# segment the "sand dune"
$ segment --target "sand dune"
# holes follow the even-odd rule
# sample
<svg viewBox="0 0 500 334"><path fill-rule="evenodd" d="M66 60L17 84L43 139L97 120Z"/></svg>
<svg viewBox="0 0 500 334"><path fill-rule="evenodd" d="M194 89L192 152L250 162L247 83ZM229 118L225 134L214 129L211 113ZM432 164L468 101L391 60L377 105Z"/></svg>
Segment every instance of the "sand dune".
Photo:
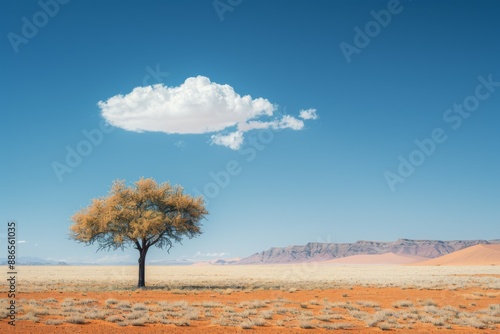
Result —
<svg viewBox="0 0 500 334"><path fill-rule="evenodd" d="M380 265L396 265L417 263L422 261L427 260L427 258L416 256L405 255L390 253L386 253L382 254L374 254L356 255L344 257L326 261L321 262L319 263L326 264L347 264Z"/></svg>
<svg viewBox="0 0 500 334"><path fill-rule="evenodd" d="M496 244L480 244L463 249L440 257L417 263L414 265L433 266L460 266L483 265L500 265L500 245Z"/></svg>

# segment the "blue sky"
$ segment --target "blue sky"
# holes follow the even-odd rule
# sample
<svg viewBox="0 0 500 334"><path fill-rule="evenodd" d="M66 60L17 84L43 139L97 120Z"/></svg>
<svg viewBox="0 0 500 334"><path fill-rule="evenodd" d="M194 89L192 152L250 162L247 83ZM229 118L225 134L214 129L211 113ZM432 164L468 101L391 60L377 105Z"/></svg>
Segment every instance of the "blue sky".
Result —
<svg viewBox="0 0 500 334"><path fill-rule="evenodd" d="M97 197L105 195L115 178L132 182L143 176L182 185L188 193L207 195L209 216L204 222L204 234L172 249L170 253L154 249L147 260L186 258L204 260L214 257L244 257L267 248L318 241L353 242L357 240L434 239L499 239L500 207L500 130L500 45L498 41L500 5L495 1L273 1L225 1L172 1L61 1L8 1L0 5L2 72L1 172L0 221L4 222L0 241L4 243L8 220L18 221L19 255L68 260L123 259L136 261L135 250L95 253L96 247L86 247L67 238L71 215ZM225 173L228 164L239 171L214 188L213 174ZM66 161L68 149L88 151L70 167ZM54 162L72 170L56 173ZM84 133L94 133L94 143L90 143ZM300 118L300 111L309 111L309 117ZM225 100L218 104L214 93Z"/></svg>

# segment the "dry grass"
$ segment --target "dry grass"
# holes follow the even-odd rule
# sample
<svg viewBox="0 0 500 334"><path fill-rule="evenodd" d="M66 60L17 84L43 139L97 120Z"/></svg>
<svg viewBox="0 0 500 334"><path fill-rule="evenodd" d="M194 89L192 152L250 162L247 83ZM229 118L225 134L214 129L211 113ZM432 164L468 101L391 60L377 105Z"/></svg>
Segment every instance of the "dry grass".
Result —
<svg viewBox="0 0 500 334"><path fill-rule="evenodd" d="M65 320L67 323L78 324L85 324L85 318L79 315L71 315L67 317L66 316Z"/></svg>
<svg viewBox="0 0 500 334"><path fill-rule="evenodd" d="M190 322L210 318L213 324L228 327L239 327L247 329L263 326L272 326L308 329L321 328L335 330L355 328L360 321L369 327L376 327L382 331L405 328L421 324L429 324L438 328L449 329L455 326L477 329L495 328L500 322L500 304L492 304L475 312L465 312L459 308L448 305L440 307L432 300L419 301L417 308L412 301L406 300L395 301L391 304L393 308L379 309L378 303L359 300L336 302L323 301L322 306L310 301L306 304L316 308L304 308L303 302L280 300L253 300L231 305L218 302L188 302L183 300L171 302L151 302L135 303L125 300L113 302L105 301L101 304L87 299L73 299L59 303L49 302L55 314L63 314L65 319L43 319L46 325L58 325L64 322L75 324L83 324L97 319L115 323L121 326L145 326L156 323L180 326L190 326ZM41 321L37 313L43 301L24 301L22 320L37 322ZM355 305L377 310L371 313L359 310ZM123 309L117 307L109 308L110 304L116 306L120 304L130 306ZM72 306L67 305L92 305L92 307ZM274 305L286 305L286 307Z"/></svg>
<svg viewBox="0 0 500 334"><path fill-rule="evenodd" d="M427 306L437 306L437 305L432 299L428 299L424 301L420 304L422 305Z"/></svg>
<svg viewBox="0 0 500 334"><path fill-rule="evenodd" d="M125 319L122 315L114 314L116 315L112 315L106 318L105 320L109 322L120 322L125 320Z"/></svg>
<svg viewBox="0 0 500 334"><path fill-rule="evenodd" d="M132 319L128 321L128 325L137 326L144 326L147 322L148 324L148 316L144 315L140 317L135 319Z"/></svg>
<svg viewBox="0 0 500 334"><path fill-rule="evenodd" d="M118 306L116 307L123 310L130 309L131 309L131 303L128 301L122 301L118 302L116 306Z"/></svg>
<svg viewBox="0 0 500 334"><path fill-rule="evenodd" d="M241 328L246 329L250 329L254 327L254 323L253 322L249 320L244 320L246 321L243 321L240 325Z"/></svg>
<svg viewBox="0 0 500 334"><path fill-rule="evenodd" d="M18 318L20 320L28 320L36 323L40 322L40 318L36 317L33 313L29 312Z"/></svg>
<svg viewBox="0 0 500 334"><path fill-rule="evenodd" d="M148 307L143 303L135 303L131 308L136 311L143 310L148 310Z"/></svg>
<svg viewBox="0 0 500 334"><path fill-rule="evenodd" d="M485 288L492 294L500 289L500 278L493 276L498 274L498 268L494 266L472 267L432 267L390 266L391 274L387 275L387 266L344 266L342 271L336 266L320 265L314 270L306 270L299 264L296 265L242 266L217 266L197 267L189 266L177 267L173 270L167 266L147 266L148 286L165 289L180 294L186 294L191 286L205 286L207 290L231 293L248 289L279 289L290 292L315 289L360 286L397 287L421 289L460 289L466 286ZM22 288L32 292L54 290L71 292L129 290L133 287L137 277L137 266L110 267L100 266L83 267L73 266L32 266L23 268ZM168 277L168 286L165 285L164 277ZM470 276L479 273L484 276Z"/></svg>
<svg viewBox="0 0 500 334"><path fill-rule="evenodd" d="M299 327L305 329L313 329L316 327L310 319L302 319L301 318Z"/></svg>
<svg viewBox="0 0 500 334"><path fill-rule="evenodd" d="M337 322L339 323L326 324L322 324L318 325L318 327L323 328L330 330L346 330L351 328L356 327L355 325L350 323L344 322Z"/></svg>
<svg viewBox="0 0 500 334"><path fill-rule="evenodd" d="M265 319L269 320L273 318L274 312L273 310L265 310L267 311L262 311L260 314L263 319Z"/></svg>
<svg viewBox="0 0 500 334"><path fill-rule="evenodd" d="M104 320L108 314L108 311L105 310L93 309L85 313L84 314L83 316L87 319L93 319Z"/></svg>
<svg viewBox="0 0 500 334"><path fill-rule="evenodd" d="M408 300L401 300L393 303L392 306L395 308L403 308L412 307L414 305L412 301Z"/></svg>
<svg viewBox="0 0 500 334"><path fill-rule="evenodd" d="M75 294L81 298L49 298L38 300L20 300L19 319L55 326L65 323L82 324L102 320L121 326L147 326L151 324L160 324L180 326L199 326L201 322L222 326L234 331L241 329L256 329L260 326L285 328L291 332L300 329L320 329L356 331L367 326L376 331L407 330L424 325L428 328L469 330L498 329L500 322L499 294L495 288L500 280L497 276L458 276L472 269L462 268L406 268L394 267L395 275L387 276L387 268L383 268L384 280L378 267L365 268L359 267L340 270L326 266L310 277L306 272L300 280L291 279L284 281L279 277L288 266L275 267L271 266L251 272L246 267L207 267L203 275L196 276L198 268L177 268L167 287L151 274L151 289L169 293L169 300L139 299L132 296L140 295L141 290L132 290L130 282L118 277L107 282L85 280L85 275L78 281L80 286L68 284L67 291L82 289L88 292ZM437 302L431 299L420 300L411 295L400 294L403 299L383 302L369 300L372 296L359 296L359 288L351 289L347 295L344 289L354 285L384 288L391 284L413 290L456 291L457 300L450 305L439 305L449 302L439 298ZM42 289L42 282L28 272L21 283L28 292ZM269 299L250 297L244 301L237 295L256 291L269 291ZM336 287L345 288L329 299L316 292L326 287L331 292ZM104 291L109 292L101 301L87 297ZM316 289L306 298L299 298L306 290ZM495 268L480 268L486 273L495 273ZM199 293L204 293L205 299L192 298ZM163 273L163 267L154 268L153 272ZM52 282L59 282L59 278L54 278L46 289L51 289ZM217 298L229 295L239 297L232 299ZM4 308L7 301L0 298L0 305ZM1 310L0 318L7 316L6 312ZM27 268L31 273L39 271ZM137 271L133 267L134 279ZM220 275L209 276L212 272ZM291 300L284 299L287 294ZM100 277L94 273L92 277Z"/></svg>
<svg viewBox="0 0 500 334"><path fill-rule="evenodd" d="M114 305L118 304L118 301L116 299L110 298L106 300L105 303L105 304L109 306L110 305Z"/></svg>
<svg viewBox="0 0 500 334"><path fill-rule="evenodd" d="M368 301L357 301L356 304L362 306L362 307L373 308L380 308L380 304L378 302Z"/></svg>

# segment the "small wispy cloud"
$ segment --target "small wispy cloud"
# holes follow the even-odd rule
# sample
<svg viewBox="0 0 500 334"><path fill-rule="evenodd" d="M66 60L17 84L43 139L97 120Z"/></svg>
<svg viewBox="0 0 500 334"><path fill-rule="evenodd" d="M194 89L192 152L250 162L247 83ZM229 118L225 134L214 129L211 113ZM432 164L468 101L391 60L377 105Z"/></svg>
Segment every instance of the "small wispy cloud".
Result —
<svg viewBox="0 0 500 334"><path fill-rule="evenodd" d="M317 110L312 108L311 109L303 110L302 109L299 113L299 117L305 120L314 120L318 119Z"/></svg>
<svg viewBox="0 0 500 334"><path fill-rule="evenodd" d="M227 147L234 150L238 150L244 142L244 132L259 129L289 129L297 131L304 128L304 121L289 115L281 116L274 115L278 107L265 98L253 98L249 95L242 96L236 92L232 86L215 83L205 76L189 77L180 85L176 87L169 87L162 84L135 88L129 93L125 95L117 95L98 103L102 115L109 124L129 131L140 132L148 131L153 132L163 132L169 134L196 134L215 133L211 138L211 143ZM316 119L316 109L301 110L301 118L305 120Z"/></svg>
<svg viewBox="0 0 500 334"><path fill-rule="evenodd" d="M234 150L238 150L241 146L242 145L244 140L242 131L236 131L231 133L224 135L226 134L218 133L216 134L211 136L212 143L218 145L224 146Z"/></svg>
<svg viewBox="0 0 500 334"><path fill-rule="evenodd" d="M101 264L102 263L110 263L121 262L125 262L130 260L130 255L124 254L126 255L121 255L114 254L110 255L107 255L96 260L93 262Z"/></svg>
<svg viewBox="0 0 500 334"><path fill-rule="evenodd" d="M18 240L17 243L19 244L23 244L28 242L25 240Z"/></svg>
<svg viewBox="0 0 500 334"><path fill-rule="evenodd" d="M219 252L212 252L203 253L199 251L192 257L221 257L226 255L230 255L229 253L223 252L217 253Z"/></svg>

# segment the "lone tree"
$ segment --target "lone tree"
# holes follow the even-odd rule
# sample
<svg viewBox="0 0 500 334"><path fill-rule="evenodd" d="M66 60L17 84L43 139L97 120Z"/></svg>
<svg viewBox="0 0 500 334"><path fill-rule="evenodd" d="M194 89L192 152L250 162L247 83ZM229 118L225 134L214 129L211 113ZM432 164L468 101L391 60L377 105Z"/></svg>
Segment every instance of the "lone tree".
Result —
<svg viewBox="0 0 500 334"><path fill-rule="evenodd" d="M180 243L184 236L191 238L201 234L200 221L208 214L202 197L193 197L183 193L183 188L179 186L172 186L168 183L158 184L152 179L142 178L131 187L127 187L124 181L115 181L109 193L106 197L94 199L90 205L76 213L71 219L74 223L70 228L70 237L88 245L96 243L100 246L97 250L122 249L130 245L139 251L139 272L138 287L145 287L145 266L146 254L152 245L169 251L175 241Z"/></svg>

